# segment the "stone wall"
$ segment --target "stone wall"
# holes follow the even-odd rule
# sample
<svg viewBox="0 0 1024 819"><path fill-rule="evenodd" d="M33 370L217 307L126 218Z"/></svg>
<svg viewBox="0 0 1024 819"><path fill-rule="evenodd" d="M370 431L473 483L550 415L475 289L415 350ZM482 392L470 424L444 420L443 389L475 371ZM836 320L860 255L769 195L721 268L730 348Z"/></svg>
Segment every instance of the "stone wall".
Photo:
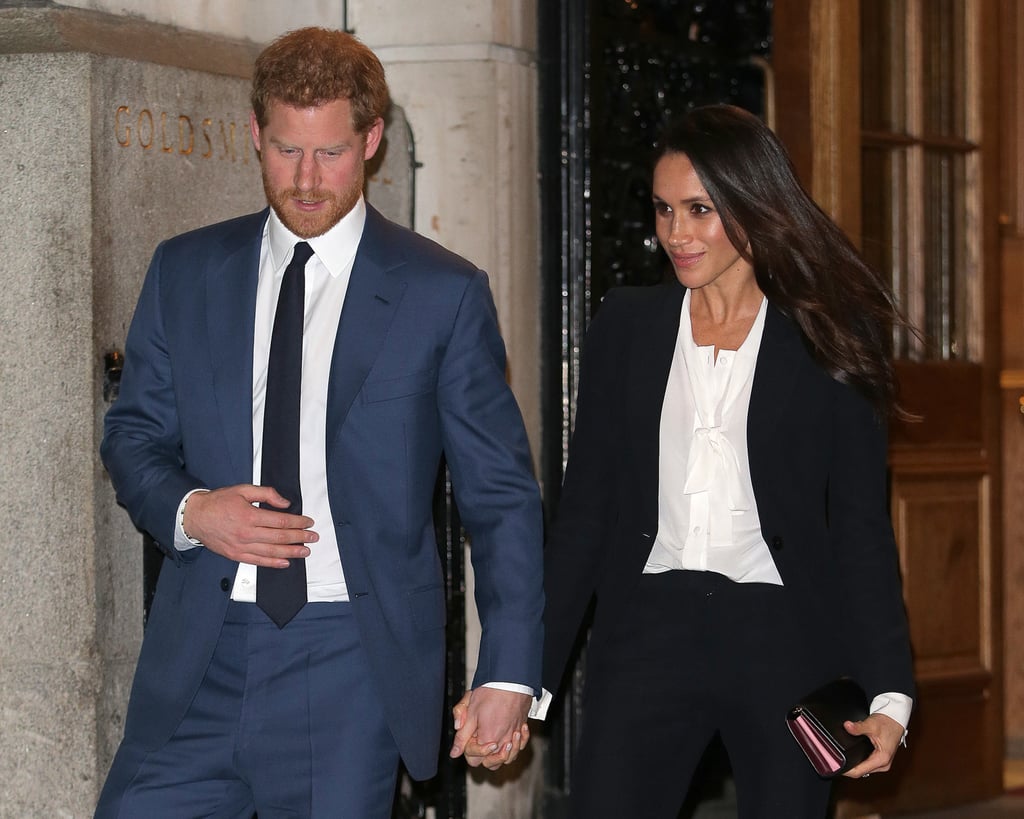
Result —
<svg viewBox="0 0 1024 819"><path fill-rule="evenodd" d="M95 788L95 702L99 686L94 640L94 486L90 229L91 219L88 57L0 56L0 248L0 339L0 461L3 465L0 481L0 558L5 566L0 582L0 614L5 626L0 648L0 694L3 740L0 749L0 817L38 816L32 805L38 794L52 793L53 815L81 815Z"/></svg>

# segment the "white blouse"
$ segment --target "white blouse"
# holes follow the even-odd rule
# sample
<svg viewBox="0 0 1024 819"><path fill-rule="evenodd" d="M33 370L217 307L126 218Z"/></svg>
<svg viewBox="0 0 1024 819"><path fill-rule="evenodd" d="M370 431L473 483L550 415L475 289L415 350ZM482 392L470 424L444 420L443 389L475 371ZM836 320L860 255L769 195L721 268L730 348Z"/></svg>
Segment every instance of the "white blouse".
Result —
<svg viewBox="0 0 1024 819"><path fill-rule="evenodd" d="M644 570L646 574L682 569L718 572L738 582L783 583L762 535L751 481L747 445L747 419L755 366L765 324L768 300L764 299L749 334L737 351L720 350L716 360L713 346L700 347L694 342L690 314L690 290L684 296L676 344L661 412L659 474L659 522L657 536Z"/></svg>

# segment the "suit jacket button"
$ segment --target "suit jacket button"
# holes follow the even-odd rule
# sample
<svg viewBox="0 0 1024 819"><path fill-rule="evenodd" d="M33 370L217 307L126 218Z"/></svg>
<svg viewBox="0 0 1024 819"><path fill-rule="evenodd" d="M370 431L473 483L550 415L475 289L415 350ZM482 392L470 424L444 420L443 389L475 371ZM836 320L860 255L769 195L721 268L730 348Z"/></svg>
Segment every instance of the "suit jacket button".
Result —
<svg viewBox="0 0 1024 819"><path fill-rule="evenodd" d="M783 548L784 544L783 538L780 536L774 536L772 540L772 547L776 550L780 550Z"/></svg>
<svg viewBox="0 0 1024 819"><path fill-rule="evenodd" d="M220 582L220 586L222 590L226 592L229 591L230 585L228 578L222 578Z"/></svg>

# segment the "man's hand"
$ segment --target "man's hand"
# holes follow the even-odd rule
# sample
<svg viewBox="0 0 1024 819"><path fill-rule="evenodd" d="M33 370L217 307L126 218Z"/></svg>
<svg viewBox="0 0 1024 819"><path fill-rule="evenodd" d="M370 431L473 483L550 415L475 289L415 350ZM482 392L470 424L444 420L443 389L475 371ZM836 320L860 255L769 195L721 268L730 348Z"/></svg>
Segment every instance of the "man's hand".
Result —
<svg viewBox="0 0 1024 819"><path fill-rule="evenodd" d="M860 722L846 721L843 726L851 735L867 735L876 750L864 761L843 775L850 778L862 778L872 773L888 771L904 733L903 727L893 719L877 712Z"/></svg>
<svg viewBox="0 0 1024 819"><path fill-rule="evenodd" d="M254 507L254 503L266 503L279 508L287 508L290 503L272 488L243 484L192 494L186 502L183 514L183 529L188 536L200 540L206 548L232 560L272 568L287 568L290 559L307 557L311 551L303 544L319 540L319 535L309 529L315 523L310 517Z"/></svg>
<svg viewBox="0 0 1024 819"><path fill-rule="evenodd" d="M526 694L485 687L479 687L466 693L453 709L456 733L450 755L453 759L464 754L468 765L475 767L482 765L492 771L515 760L520 752L527 746L530 737L527 719L532 698Z"/></svg>

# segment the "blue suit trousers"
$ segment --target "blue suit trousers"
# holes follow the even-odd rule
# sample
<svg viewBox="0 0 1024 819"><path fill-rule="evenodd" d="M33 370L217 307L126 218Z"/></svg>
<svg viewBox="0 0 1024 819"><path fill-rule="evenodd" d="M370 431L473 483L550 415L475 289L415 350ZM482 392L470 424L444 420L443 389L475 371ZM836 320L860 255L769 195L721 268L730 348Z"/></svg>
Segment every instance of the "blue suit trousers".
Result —
<svg viewBox="0 0 1024 819"><path fill-rule="evenodd" d="M219 819L250 819L256 811L261 819L293 819L316 817L327 819L386 819L391 813L399 758L348 603L310 603L282 630L253 604L232 602L208 671L195 698L170 741L155 751L148 751L127 734L116 755L95 814L98 819L209 817Z"/></svg>

